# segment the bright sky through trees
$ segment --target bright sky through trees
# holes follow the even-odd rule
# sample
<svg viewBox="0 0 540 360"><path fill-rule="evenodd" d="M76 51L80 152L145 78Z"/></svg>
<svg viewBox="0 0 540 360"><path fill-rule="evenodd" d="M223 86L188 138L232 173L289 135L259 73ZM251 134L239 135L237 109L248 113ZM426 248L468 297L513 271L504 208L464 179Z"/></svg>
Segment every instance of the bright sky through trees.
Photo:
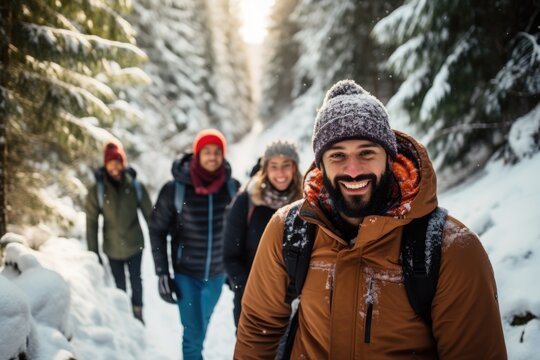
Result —
<svg viewBox="0 0 540 360"><path fill-rule="evenodd" d="M261 43L266 35L267 18L274 0L239 0L240 10L240 19L242 23L242 26L240 30L241 35L244 40L249 43Z"/></svg>

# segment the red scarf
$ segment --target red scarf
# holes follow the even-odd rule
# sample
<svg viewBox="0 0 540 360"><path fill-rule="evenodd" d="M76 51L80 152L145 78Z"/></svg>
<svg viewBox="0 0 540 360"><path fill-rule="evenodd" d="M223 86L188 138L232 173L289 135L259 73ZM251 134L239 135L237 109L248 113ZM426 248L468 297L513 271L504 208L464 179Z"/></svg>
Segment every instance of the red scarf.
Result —
<svg viewBox="0 0 540 360"><path fill-rule="evenodd" d="M203 168L200 164L198 156L193 156L190 162L190 170L191 178L196 194L202 195L206 195L218 192L221 187L225 182L225 169L224 164L214 172L210 172Z"/></svg>

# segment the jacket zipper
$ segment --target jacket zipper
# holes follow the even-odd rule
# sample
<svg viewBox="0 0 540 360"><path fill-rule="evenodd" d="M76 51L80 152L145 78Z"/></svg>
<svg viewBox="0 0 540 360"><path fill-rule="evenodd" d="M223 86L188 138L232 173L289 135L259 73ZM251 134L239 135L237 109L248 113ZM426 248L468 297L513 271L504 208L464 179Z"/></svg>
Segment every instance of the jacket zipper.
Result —
<svg viewBox="0 0 540 360"><path fill-rule="evenodd" d="M183 244L179 244L177 251L176 263L177 267L179 264L180 266L181 260L183 249Z"/></svg>
<svg viewBox="0 0 540 360"><path fill-rule="evenodd" d="M208 215L208 238L207 243L208 243L206 263L204 280L207 281L209 280L211 263L212 257L212 249L213 227L213 195L209 194L208 200L209 204Z"/></svg>
<svg viewBox="0 0 540 360"><path fill-rule="evenodd" d="M373 296L372 291L373 279L370 279L367 297L367 308L365 324L365 332L364 343L370 343L371 333L372 312L373 310Z"/></svg>
<svg viewBox="0 0 540 360"><path fill-rule="evenodd" d="M332 309L333 295L334 286L335 274L335 266L334 269L331 273L330 282L331 280L330 287L330 292L329 301L330 309Z"/></svg>

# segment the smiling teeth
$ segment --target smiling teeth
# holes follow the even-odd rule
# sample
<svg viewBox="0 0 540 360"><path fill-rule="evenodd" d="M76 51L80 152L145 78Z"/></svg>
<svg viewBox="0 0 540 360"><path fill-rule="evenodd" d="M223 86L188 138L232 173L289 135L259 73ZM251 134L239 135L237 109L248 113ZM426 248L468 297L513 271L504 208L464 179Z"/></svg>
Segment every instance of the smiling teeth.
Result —
<svg viewBox="0 0 540 360"><path fill-rule="evenodd" d="M363 188L367 186L368 185L368 181L361 181L363 182L351 183L343 183L346 188L354 190L357 189Z"/></svg>

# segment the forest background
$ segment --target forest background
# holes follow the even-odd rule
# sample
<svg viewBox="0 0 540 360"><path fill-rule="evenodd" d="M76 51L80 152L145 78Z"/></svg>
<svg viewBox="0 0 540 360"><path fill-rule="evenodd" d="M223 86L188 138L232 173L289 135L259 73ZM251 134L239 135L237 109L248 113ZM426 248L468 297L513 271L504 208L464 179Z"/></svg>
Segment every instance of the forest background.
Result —
<svg viewBox="0 0 540 360"><path fill-rule="evenodd" d="M540 148L540 1L482 0L387 0L275 0L270 13L265 41L260 45L246 44L240 35L240 2L235 0L4 0L0 5L0 233L25 231L32 226L47 230L51 235L84 240L79 218L65 209L82 209L95 167L101 166L103 142L115 137L125 145L130 162L153 195L170 176L170 162L190 147L195 132L213 126L223 131L232 145L255 129L298 142L304 168L309 164L313 119L327 89L338 80L351 77L384 102L389 110L392 127L410 132L427 146L438 172L440 191L449 190L481 174L490 162L498 161L512 167L537 156ZM519 327L540 316L540 312L531 309L514 314L507 322ZM255 82L252 59L255 53L260 61ZM260 143L253 148L253 163L264 144ZM237 168L237 177L246 176Z"/></svg>

